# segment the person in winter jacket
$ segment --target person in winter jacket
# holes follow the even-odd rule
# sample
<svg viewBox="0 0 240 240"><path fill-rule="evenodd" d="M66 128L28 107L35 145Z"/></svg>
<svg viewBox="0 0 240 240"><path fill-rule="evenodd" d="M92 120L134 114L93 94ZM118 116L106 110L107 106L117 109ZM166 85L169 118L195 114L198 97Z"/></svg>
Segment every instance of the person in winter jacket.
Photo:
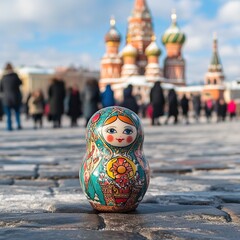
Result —
<svg viewBox="0 0 240 240"><path fill-rule="evenodd" d="M90 119L95 112L99 110L99 104L101 103L101 99L100 92L97 79L93 78L89 79L88 79L84 88L81 94L82 95L83 109L83 115L86 121L85 124L86 127L87 125L87 124Z"/></svg>
<svg viewBox="0 0 240 240"><path fill-rule="evenodd" d="M123 103L122 101L121 106L127 108L131 110L137 114L138 114L139 108L138 104L137 103L136 99L132 94L133 87L130 83L124 90L123 95Z"/></svg>
<svg viewBox="0 0 240 240"><path fill-rule="evenodd" d="M235 102L232 98L232 101L231 99L227 106L227 111L230 117L230 121L231 120L235 117L236 117L236 111L237 107Z"/></svg>
<svg viewBox="0 0 240 240"><path fill-rule="evenodd" d="M204 104L205 113L206 119L207 117L207 122L210 122L212 116L213 108L214 110L213 100L211 99L207 99Z"/></svg>
<svg viewBox="0 0 240 240"><path fill-rule="evenodd" d="M219 98L221 99L218 99L217 104L217 122L224 121L225 121L226 116L227 112L227 105L224 99L223 98Z"/></svg>
<svg viewBox="0 0 240 240"><path fill-rule="evenodd" d="M106 87L105 91L103 92L101 96L102 106L105 107L114 106L115 104L114 93L112 89L111 90L111 86L109 83Z"/></svg>
<svg viewBox="0 0 240 240"><path fill-rule="evenodd" d="M71 127L75 127L78 126L77 121L79 117L80 117L82 113L81 106L80 91L79 93L78 87L79 86L75 85L73 87L69 89L68 94L68 109L67 113L71 120Z"/></svg>
<svg viewBox="0 0 240 240"><path fill-rule="evenodd" d="M175 117L174 118L174 124L177 124L178 122L178 102L177 95L174 89L170 89L168 95L168 116L165 122L165 124L167 124L171 116Z"/></svg>
<svg viewBox="0 0 240 240"><path fill-rule="evenodd" d="M180 106L181 104L183 118L185 118L186 124L189 124L188 116L189 108L189 100L186 96L185 94L184 94L180 101Z"/></svg>
<svg viewBox="0 0 240 240"><path fill-rule="evenodd" d="M34 122L34 129L38 129L37 128L39 124L39 128L42 128L43 125L42 118L43 117L45 104L43 94L41 90L37 90L32 93L30 98L29 99L28 103L29 113L32 117Z"/></svg>
<svg viewBox="0 0 240 240"><path fill-rule="evenodd" d="M165 100L162 88L159 81L157 83L156 81L153 87L150 92L150 102L152 109L151 120L151 124L154 125L160 125L159 118L160 117L164 115L164 110Z"/></svg>
<svg viewBox="0 0 240 240"><path fill-rule="evenodd" d="M14 110L16 119L17 129L22 129L21 124L20 115L20 111L22 100L22 96L20 91L20 87L22 83L22 82L18 76L13 70L11 63L7 63L5 67L3 76L1 82L0 86L0 90L3 94L3 105L5 113L7 117L7 130L11 131L12 129L13 131L12 124L12 118L11 120L12 110L13 112Z"/></svg>
<svg viewBox="0 0 240 240"><path fill-rule="evenodd" d="M199 117L200 117L202 107L201 104L202 106L201 102L201 98L200 94L197 94L192 96L192 101L194 113L194 117L195 117L197 123L199 121Z"/></svg>
<svg viewBox="0 0 240 240"><path fill-rule="evenodd" d="M59 78L58 77L54 77L52 80L52 84L50 86L48 90L49 101L50 111L51 118L53 122L53 128L57 128L61 127L61 118L64 112L64 103L65 93L65 85L63 81Z"/></svg>

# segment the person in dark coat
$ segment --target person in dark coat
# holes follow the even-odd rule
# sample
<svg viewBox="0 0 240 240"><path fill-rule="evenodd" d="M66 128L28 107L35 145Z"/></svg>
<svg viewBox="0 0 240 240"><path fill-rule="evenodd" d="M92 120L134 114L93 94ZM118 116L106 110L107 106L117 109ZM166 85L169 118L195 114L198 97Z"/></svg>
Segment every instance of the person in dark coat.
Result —
<svg viewBox="0 0 240 240"><path fill-rule="evenodd" d="M82 95L83 111L83 115L86 121L85 126L87 126L87 124L90 119L95 112L99 110L99 104L101 103L101 99L100 92L97 79L93 78L89 79L88 79L85 86L83 91L81 95Z"/></svg>
<svg viewBox="0 0 240 240"><path fill-rule="evenodd" d="M48 93L49 99L50 113L53 123L53 128L57 128L61 127L61 118L64 112L64 106L65 90L65 86L64 82L60 79L56 77L52 79L52 83L49 88Z"/></svg>
<svg viewBox="0 0 240 240"><path fill-rule="evenodd" d="M123 101L121 105L123 107L127 108L131 110L137 114L138 114L139 108L138 104L137 103L136 99L132 94L133 87L130 83L124 90L123 95Z"/></svg>
<svg viewBox="0 0 240 240"><path fill-rule="evenodd" d="M20 115L20 111L22 100L22 96L20 91L20 87L22 83L22 82L18 76L13 70L11 63L7 63L5 67L5 72L2 78L0 88L1 92L3 92L3 102L4 110L6 114L7 118L7 130L11 131L12 130L12 126L11 113L13 110L15 112L17 127L18 130L22 129L21 124Z"/></svg>
<svg viewBox="0 0 240 240"><path fill-rule="evenodd" d="M78 126L77 121L79 117L80 117L82 112L81 109L81 103L79 90L77 85L74 85L73 87L69 89L69 93L68 99L69 97L68 104L68 111L67 113L68 115L71 119L71 127L75 127Z"/></svg>
<svg viewBox="0 0 240 240"><path fill-rule="evenodd" d="M227 113L227 105L224 99L223 98L219 98L221 99L218 99L217 104L217 122L224 121L225 121L225 120Z"/></svg>
<svg viewBox="0 0 240 240"><path fill-rule="evenodd" d="M152 119L151 124L154 125L156 125L154 124L160 125L159 118L160 117L164 115L164 110L165 100L162 88L159 81L156 81L154 85L150 92L150 102L152 106L153 112L151 118Z"/></svg>
<svg viewBox="0 0 240 240"><path fill-rule="evenodd" d="M206 115L207 121L207 122L211 122L210 121L212 117L212 113L214 108L213 100L211 99L207 99L204 103L205 117Z"/></svg>
<svg viewBox="0 0 240 240"><path fill-rule="evenodd" d="M103 92L101 96L102 106L105 107L114 106L115 104L114 93L112 89L111 90L111 86L109 83L106 87L105 91Z"/></svg>
<svg viewBox="0 0 240 240"><path fill-rule="evenodd" d="M29 101L32 95L32 93L30 92L27 97L25 104L25 110L24 108L25 111L27 121L28 120L30 116L29 111Z"/></svg>
<svg viewBox="0 0 240 240"><path fill-rule="evenodd" d="M174 89L170 89L168 95L168 116L165 122L165 124L167 124L171 116L175 117L174 118L174 124L177 124L178 122L178 102L177 95Z"/></svg>
<svg viewBox="0 0 240 240"><path fill-rule="evenodd" d="M186 96L185 94L184 94L180 101L180 103L182 111L183 118L185 118L186 124L189 124L188 116L189 108L189 100Z"/></svg>
<svg viewBox="0 0 240 240"><path fill-rule="evenodd" d="M200 94L196 94L198 95L193 95L192 97L192 101L194 113L194 117L195 117L197 123L199 120L200 115L201 111L201 107L202 109L201 104L201 98Z"/></svg>

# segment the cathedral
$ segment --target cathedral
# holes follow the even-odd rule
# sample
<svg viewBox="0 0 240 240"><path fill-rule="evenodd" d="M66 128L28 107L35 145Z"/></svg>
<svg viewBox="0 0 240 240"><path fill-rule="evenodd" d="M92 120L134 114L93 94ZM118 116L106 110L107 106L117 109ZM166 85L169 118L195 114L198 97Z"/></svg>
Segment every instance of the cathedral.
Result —
<svg viewBox="0 0 240 240"><path fill-rule="evenodd" d="M132 84L135 90L135 94L140 94L143 98L147 98L150 88L154 82L158 81L170 87L173 86L179 89L186 89L186 63L182 52L182 48L185 42L186 37L177 24L177 16L174 11L171 16L171 23L168 29L162 34L162 42L166 50L166 56L164 60L163 67L160 66L159 59L161 51L157 44L152 22L152 17L146 0L135 0L132 13L128 20L128 26L125 41L125 45L123 49L119 49L122 38L116 27L115 19L110 19L110 28L105 37L106 51L101 60L100 77L99 85L101 90L104 90L106 85L110 84L114 90L117 98L121 98L122 89L128 84ZM222 94L222 86L224 79L223 71L217 51L217 38L214 38L213 55L212 60L206 75L205 84L202 90L202 94L216 98Z"/></svg>

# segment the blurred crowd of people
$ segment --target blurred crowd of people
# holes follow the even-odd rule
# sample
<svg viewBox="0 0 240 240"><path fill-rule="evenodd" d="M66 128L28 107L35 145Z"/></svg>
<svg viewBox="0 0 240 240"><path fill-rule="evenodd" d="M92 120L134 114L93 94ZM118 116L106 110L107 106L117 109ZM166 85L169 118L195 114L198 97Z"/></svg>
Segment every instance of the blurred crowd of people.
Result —
<svg viewBox="0 0 240 240"><path fill-rule="evenodd" d="M168 124L170 118L174 118L173 119L174 124L177 124L179 121L178 115L181 114L182 120L187 124L189 124L189 113L191 109L192 111L196 122L199 122L200 116L205 115L207 122L212 121L213 114L215 113L217 122L225 121L228 115L230 120L236 117L237 106L235 101L231 100L227 104L223 97L215 101L211 98L205 99L203 102L200 94L191 95L189 98L184 93L180 99L179 99L174 89L170 89L165 99L163 92L161 87L160 82L156 82L151 90L150 95L150 103L148 107L148 114L151 118L151 125L161 125L159 120L161 116L166 116L165 124ZM204 114L201 113L204 112Z"/></svg>
<svg viewBox="0 0 240 240"><path fill-rule="evenodd" d="M78 126L78 119L82 116L85 120L85 127L93 114L100 108L117 105L125 107L130 109L142 117L148 117L152 125L168 124L172 118L174 124L179 123L179 114L182 121L189 125L189 114L190 110L194 113L194 117L197 123L203 111L208 123L211 121L214 111L217 117L217 122L224 121L228 115L231 121L236 115L236 104L233 99L227 104L223 97L214 102L211 98L202 102L200 94L192 95L189 99L184 93L179 100L174 89L170 89L165 95L160 83L156 81L150 92L148 105L139 102L139 97L133 95L133 87L130 83L123 91L123 101L117 102L114 96L114 93L109 84L103 93L100 92L97 79L92 78L87 81L84 88L80 92L76 84L66 89L64 81L57 76L53 77L45 98L41 89L33 91L29 95L24 103L22 103L22 97L20 89L22 82L18 76L14 71L11 63L7 63L5 67L0 87L1 94L0 103L0 121L4 114L6 115L7 130L13 130L12 121L12 114L14 111L15 115L17 129L22 129L20 114L21 114L22 105L27 118L32 118L34 129L43 128L43 117L46 116L48 120L52 122L52 128L60 128L62 125L62 117L64 113L70 118L70 126L74 127ZM163 122L160 118L165 117Z"/></svg>

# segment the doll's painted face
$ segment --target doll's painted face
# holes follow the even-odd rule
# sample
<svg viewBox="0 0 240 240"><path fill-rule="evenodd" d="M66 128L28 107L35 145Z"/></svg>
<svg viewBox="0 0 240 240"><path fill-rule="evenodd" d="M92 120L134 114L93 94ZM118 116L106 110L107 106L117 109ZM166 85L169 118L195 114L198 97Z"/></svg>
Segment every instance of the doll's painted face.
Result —
<svg viewBox="0 0 240 240"><path fill-rule="evenodd" d="M137 130L133 123L128 117L122 116L115 116L107 120L102 128L102 134L106 142L113 146L118 147L124 147L128 146L135 141L135 140L137 136Z"/></svg>

